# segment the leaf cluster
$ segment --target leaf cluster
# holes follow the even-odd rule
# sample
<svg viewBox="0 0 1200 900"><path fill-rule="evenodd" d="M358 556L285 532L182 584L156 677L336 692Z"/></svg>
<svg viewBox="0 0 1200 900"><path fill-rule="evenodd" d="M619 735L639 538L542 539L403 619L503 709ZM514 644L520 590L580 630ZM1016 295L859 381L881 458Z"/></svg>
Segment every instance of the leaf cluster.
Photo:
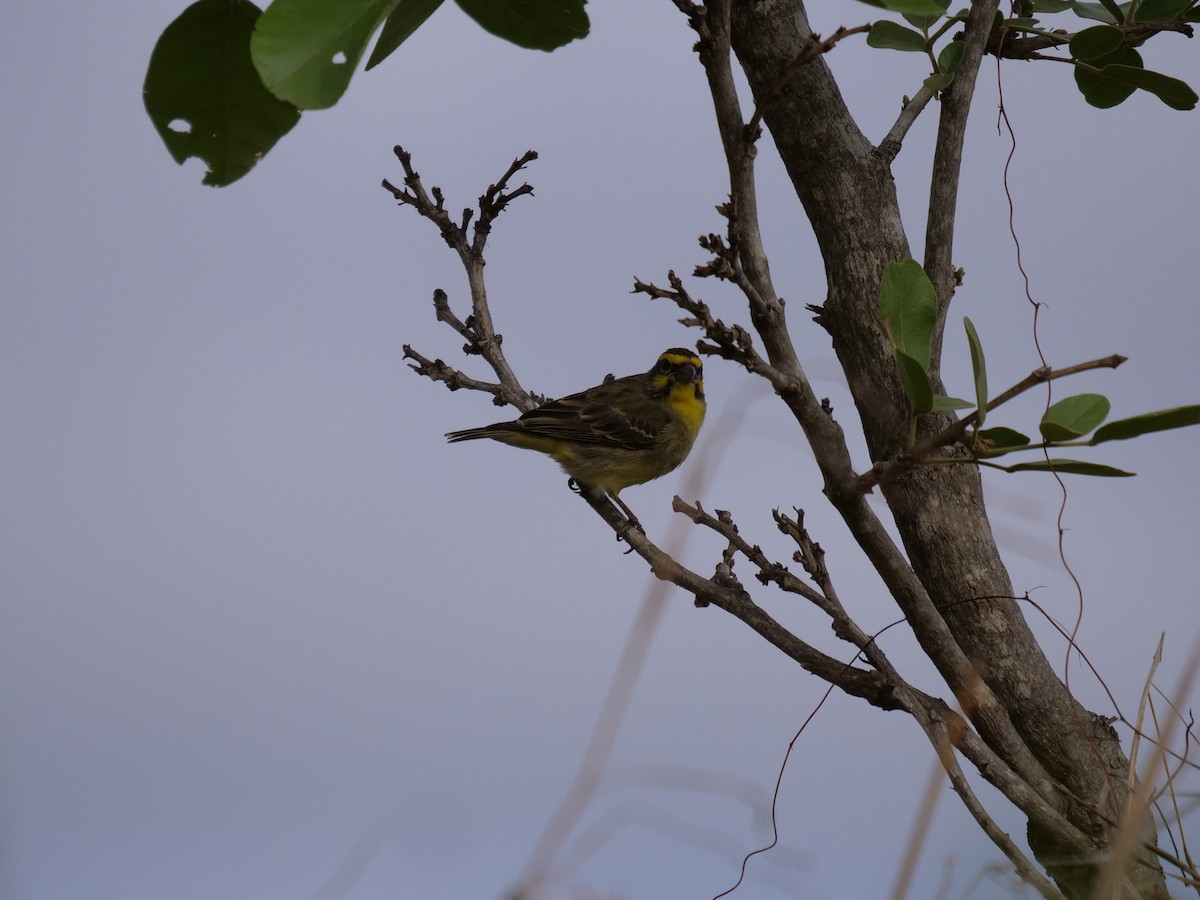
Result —
<svg viewBox="0 0 1200 900"><path fill-rule="evenodd" d="M1119 4L1112 0L1093 3L1076 0L1021 0L1010 17L997 12L987 50L999 56L1033 59L1051 59L1072 64L1077 87L1088 104L1104 109L1121 104L1138 89L1151 93L1173 109L1190 110L1197 105L1197 93L1182 80L1146 68L1136 48L1155 35L1172 30L1191 36L1191 24L1200 20L1200 0L1148 0ZM887 19L873 23L866 42L872 47L928 54L933 70L924 85L935 93L949 87L962 56L961 36L947 36L954 26L966 21L966 9L949 14L949 0L861 0L867 4L900 14L909 26ZM1071 12L1079 21L1104 23L1085 27L1048 27L1039 17ZM1066 49L1067 57L1045 55L1046 49Z"/></svg>
<svg viewBox="0 0 1200 900"><path fill-rule="evenodd" d="M1034 443L1029 436L1005 425L983 429L989 411L1026 388L1011 389L996 399L989 399L986 363L982 342L970 318L963 317L973 369L974 403L934 392L929 373L932 337L936 322L937 304L935 289L921 265L913 259L889 263L880 284L880 314L894 349L899 376L910 406L910 446L915 440L917 418L930 412L974 408L966 420L971 430L960 440L971 452L971 461L1010 472L1051 470L1065 473L1120 477L1135 474L1112 467L1073 459L1045 459L1008 465L991 462L996 458L1020 451L1039 450L1048 451L1066 447L1092 446L1115 440L1126 440L1150 433L1200 424L1200 404L1165 409L1105 423L1112 406L1107 398L1097 393L1084 393L1064 398L1047 407L1037 425L1042 441ZM1029 387L1038 382L1036 376L1027 382Z"/></svg>
<svg viewBox="0 0 1200 900"><path fill-rule="evenodd" d="M265 12L249 0L196 0L163 31L152 53L143 88L147 113L177 163L196 156L206 163L205 185L225 186L241 178L299 121L301 110L329 108L342 96L373 37L379 33L365 68L371 69L390 55L443 4L444 0L361 0L352 4L333 0L275 0ZM586 0L453 0L456 5L486 31L522 47L549 51L589 34Z"/></svg>

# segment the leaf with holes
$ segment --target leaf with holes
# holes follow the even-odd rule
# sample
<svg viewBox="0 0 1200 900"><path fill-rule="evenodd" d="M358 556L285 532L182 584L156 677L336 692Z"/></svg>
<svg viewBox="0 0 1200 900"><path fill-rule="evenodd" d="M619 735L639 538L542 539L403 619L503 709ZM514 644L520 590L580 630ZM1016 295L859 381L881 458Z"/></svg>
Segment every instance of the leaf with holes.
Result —
<svg viewBox="0 0 1200 900"><path fill-rule="evenodd" d="M1065 398L1055 403L1046 410L1039 425L1040 432L1046 441L1051 442L1074 440L1090 432L1102 423L1110 411L1110 404L1107 398L1101 395L1090 393L1086 393Z"/></svg>
<svg viewBox="0 0 1200 900"><path fill-rule="evenodd" d="M251 42L252 58L266 86L277 96L303 109L317 109L332 106L344 93L372 35L400 0L357 0L353 3L324 0L274 0L259 21Z"/></svg>
<svg viewBox="0 0 1200 900"><path fill-rule="evenodd" d="M212 186L227 186L245 175L298 121L301 113L291 104L278 99L265 88L250 58L251 35L262 11L248 0L200 0L190 6L163 31L151 55L143 89L146 111L172 157L180 164L195 156L208 167L202 183Z"/></svg>

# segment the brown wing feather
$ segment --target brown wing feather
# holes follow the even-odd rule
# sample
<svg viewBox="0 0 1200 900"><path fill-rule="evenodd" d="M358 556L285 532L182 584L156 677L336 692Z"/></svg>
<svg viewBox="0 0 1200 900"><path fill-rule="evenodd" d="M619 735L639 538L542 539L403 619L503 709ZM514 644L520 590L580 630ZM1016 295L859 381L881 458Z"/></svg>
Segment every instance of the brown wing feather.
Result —
<svg viewBox="0 0 1200 900"><path fill-rule="evenodd" d="M526 413L513 423L523 431L569 441L613 445L632 450L639 450L651 448L667 421L666 415L650 417L629 415L622 407L621 397L628 389L628 384L640 382L644 377L636 374L584 392L552 401Z"/></svg>

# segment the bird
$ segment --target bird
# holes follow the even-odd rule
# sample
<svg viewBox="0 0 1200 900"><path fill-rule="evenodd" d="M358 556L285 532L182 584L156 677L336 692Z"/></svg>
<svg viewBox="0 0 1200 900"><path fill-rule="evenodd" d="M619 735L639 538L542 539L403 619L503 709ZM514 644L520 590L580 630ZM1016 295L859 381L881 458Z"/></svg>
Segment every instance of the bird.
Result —
<svg viewBox="0 0 1200 900"><path fill-rule="evenodd" d="M623 489L656 479L676 469L688 456L702 425L706 411L702 361L694 351L674 347L661 353L649 372L616 378L611 375L595 387L543 404L510 421L446 433L448 443L487 438L521 448L536 450L552 457L584 495L598 499L606 495L619 506L633 526L642 529L634 513L618 496Z"/></svg>

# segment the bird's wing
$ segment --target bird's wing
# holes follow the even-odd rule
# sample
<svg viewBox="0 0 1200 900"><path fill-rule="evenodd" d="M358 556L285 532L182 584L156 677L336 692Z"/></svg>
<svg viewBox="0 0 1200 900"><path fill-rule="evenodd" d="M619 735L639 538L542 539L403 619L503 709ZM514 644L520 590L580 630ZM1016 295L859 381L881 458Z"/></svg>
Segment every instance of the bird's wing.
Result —
<svg viewBox="0 0 1200 900"><path fill-rule="evenodd" d="M545 404L521 416L518 422L522 430L554 438L585 443L606 444L632 450L642 450L652 447L667 421L665 413L652 406L633 414L629 409L629 386L632 381L640 391L642 375L626 378Z"/></svg>

